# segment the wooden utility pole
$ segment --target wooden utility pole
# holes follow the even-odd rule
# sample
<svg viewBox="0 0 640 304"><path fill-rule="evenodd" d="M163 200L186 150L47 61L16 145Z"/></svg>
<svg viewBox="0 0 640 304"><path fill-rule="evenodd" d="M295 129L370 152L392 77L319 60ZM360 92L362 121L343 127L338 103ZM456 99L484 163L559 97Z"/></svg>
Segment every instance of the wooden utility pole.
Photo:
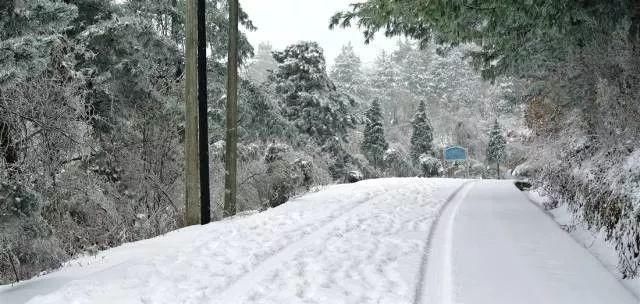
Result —
<svg viewBox="0 0 640 304"><path fill-rule="evenodd" d="M186 108L185 131L185 177L186 189L185 198L186 208L185 223L188 225L205 224L210 222L209 166L208 161L208 142L206 72L206 53L205 0L187 0L186 23L186 44L185 48L186 58L186 83L185 94Z"/></svg>
<svg viewBox="0 0 640 304"><path fill-rule="evenodd" d="M185 220L185 225L195 225L200 224L200 191L199 168L198 141L198 106L197 93L198 89L197 48L197 0L186 0L186 15L185 32L186 36L185 49L186 73L185 90L185 104L186 108L185 115L185 180L186 187L185 192L185 205L186 209Z"/></svg>
<svg viewBox="0 0 640 304"><path fill-rule="evenodd" d="M198 87L199 123L199 146L200 176L201 221L201 224L207 224L211 221L210 198L209 171L208 112L207 83L207 57L206 48L207 44L206 39L206 0L198 0Z"/></svg>
<svg viewBox="0 0 640 304"><path fill-rule="evenodd" d="M238 0L229 0L229 34L227 74L227 91L226 114L226 131L225 176L224 215L225 216L231 216L236 214L236 203L237 183L236 179L237 171L237 126L238 116L237 112L238 62L238 21L239 7Z"/></svg>

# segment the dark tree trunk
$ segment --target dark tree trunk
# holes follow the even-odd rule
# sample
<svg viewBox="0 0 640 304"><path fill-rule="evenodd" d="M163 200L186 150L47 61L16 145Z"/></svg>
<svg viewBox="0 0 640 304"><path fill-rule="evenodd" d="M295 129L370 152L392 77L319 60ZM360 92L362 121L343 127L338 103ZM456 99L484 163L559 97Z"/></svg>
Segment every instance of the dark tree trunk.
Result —
<svg viewBox="0 0 640 304"><path fill-rule="evenodd" d="M8 124L0 122L0 153L2 153L6 165L10 166L14 164L18 161L18 154L16 149L15 144L11 135L10 128Z"/></svg>
<svg viewBox="0 0 640 304"><path fill-rule="evenodd" d="M10 251L6 251L6 255L10 263L15 277L15 281L16 283L20 281L20 277L19 274L15 265L15 261L14 256Z"/></svg>
<svg viewBox="0 0 640 304"><path fill-rule="evenodd" d="M206 43L206 0L198 0L198 13L197 20L198 34L197 55L198 67L197 71L198 77L198 126L199 166L200 188L201 214L201 224L207 224L211 221L210 204L209 163L208 142L209 138L208 129L208 120L207 111L208 107L207 88L207 66Z"/></svg>

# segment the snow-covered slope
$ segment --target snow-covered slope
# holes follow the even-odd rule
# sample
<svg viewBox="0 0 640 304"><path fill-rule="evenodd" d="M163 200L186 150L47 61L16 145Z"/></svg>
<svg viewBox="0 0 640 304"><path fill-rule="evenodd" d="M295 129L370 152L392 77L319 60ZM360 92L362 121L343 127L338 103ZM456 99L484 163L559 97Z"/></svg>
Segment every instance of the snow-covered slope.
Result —
<svg viewBox="0 0 640 304"><path fill-rule="evenodd" d="M60 304L111 303L153 304L278 303L408 303L477 304L526 303L565 304L606 303L627 304L639 302L607 270L508 181L474 181L410 178L370 180L353 184L332 186L320 192L307 195L265 212L197 227L189 227L154 239L133 243L75 260L59 271L12 286L0 286L0 303Z"/></svg>
<svg viewBox="0 0 640 304"><path fill-rule="evenodd" d="M190 227L153 239L129 244L70 262L65 268L45 276L0 289L0 303L64 304L105 303L295 303L312 300L322 303L412 303L415 291L415 281L429 229L437 211L451 193L461 185L461 180L414 179L372 179L354 184L333 186L321 192L310 194L263 213L216 223L201 227Z"/></svg>

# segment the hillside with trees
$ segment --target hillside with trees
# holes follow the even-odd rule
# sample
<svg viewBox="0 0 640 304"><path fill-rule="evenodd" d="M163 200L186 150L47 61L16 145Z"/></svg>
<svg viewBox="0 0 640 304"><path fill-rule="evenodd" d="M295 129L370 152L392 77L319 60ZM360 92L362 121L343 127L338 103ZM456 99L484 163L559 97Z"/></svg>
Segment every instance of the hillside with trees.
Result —
<svg viewBox="0 0 640 304"><path fill-rule="evenodd" d="M150 2L133 0L114 3L109 0L83 0L70 3L54 0L3 1L0 6L0 190L0 282L9 282L24 279L59 266L72 257L159 235L184 226L184 29L184 0ZM238 211L261 210L281 204L294 195L308 190L313 185L341 182L355 164L344 149L345 139L340 135L352 128L353 120L350 115L353 99L337 90L328 77L322 49L313 43L296 44L272 56L269 45L259 45L256 58L270 57L268 65L258 67L245 63L254 55L254 48L242 34L240 41L240 60L246 68L265 71L240 79L239 184ZM207 25L209 54L208 79L211 184L214 220L222 217L222 182L224 178L225 68L227 45L227 3L223 0L207 0ZM240 22L245 32L256 29L246 13L240 12Z"/></svg>

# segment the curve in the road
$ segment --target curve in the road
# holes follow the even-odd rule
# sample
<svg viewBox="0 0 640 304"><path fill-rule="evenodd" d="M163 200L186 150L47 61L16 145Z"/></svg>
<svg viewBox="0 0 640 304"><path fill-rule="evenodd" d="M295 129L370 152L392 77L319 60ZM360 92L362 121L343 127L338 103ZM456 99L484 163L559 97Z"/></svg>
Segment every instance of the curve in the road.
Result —
<svg viewBox="0 0 640 304"><path fill-rule="evenodd" d="M452 285L450 273L451 267L450 255L446 253L450 250L451 234L453 222L453 218L457 209L468 192L473 185L475 181L467 181L456 190L447 200L438 213L438 215L431 228L427 239L418 280L417 280L414 300L414 304L421 304L426 303L427 297L429 303L450 303L451 299L447 299L447 295L451 292L445 289ZM443 243L448 249L443 252L434 250L434 243Z"/></svg>
<svg viewBox="0 0 640 304"><path fill-rule="evenodd" d="M583 247L574 240L540 209L531 205L527 198L509 181L483 180L467 186L448 204L433 230L432 244L427 261L425 280L417 303L443 304L462 303L487 304L565 304L569 303L592 304L612 303L623 304L638 304L637 299Z"/></svg>

